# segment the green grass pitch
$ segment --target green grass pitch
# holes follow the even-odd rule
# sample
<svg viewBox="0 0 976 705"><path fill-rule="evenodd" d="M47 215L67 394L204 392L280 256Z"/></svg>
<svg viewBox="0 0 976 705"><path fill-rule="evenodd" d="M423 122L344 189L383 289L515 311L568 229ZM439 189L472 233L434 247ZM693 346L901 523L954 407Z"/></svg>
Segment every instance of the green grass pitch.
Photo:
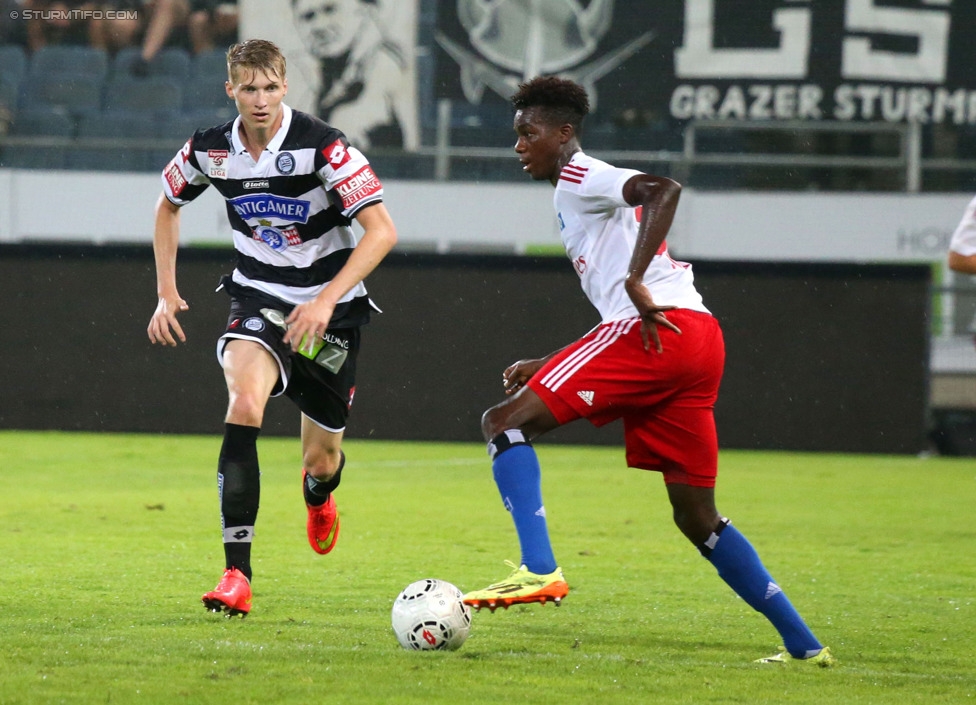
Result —
<svg viewBox="0 0 976 705"><path fill-rule="evenodd" d="M673 526L660 475L624 468L621 449L538 445L553 543L572 590L562 606L529 606L474 614L471 636L458 652L406 652L399 648L389 625L391 602L402 588L418 578L441 577L468 591L507 575L503 559L519 559L515 533L495 489L482 445L347 441L348 469L336 495L343 523L336 551L317 556L306 546L297 439L261 438L262 499L254 551L254 609L244 621L207 613L198 599L215 584L223 568L215 478L219 437L1 432L0 442L0 703L494 703L879 703L976 703L976 569L973 512L976 501L976 462L964 459L737 452L721 454L718 506L752 541L776 580L841 663L837 669L752 664L779 644L773 627L739 600Z"/></svg>

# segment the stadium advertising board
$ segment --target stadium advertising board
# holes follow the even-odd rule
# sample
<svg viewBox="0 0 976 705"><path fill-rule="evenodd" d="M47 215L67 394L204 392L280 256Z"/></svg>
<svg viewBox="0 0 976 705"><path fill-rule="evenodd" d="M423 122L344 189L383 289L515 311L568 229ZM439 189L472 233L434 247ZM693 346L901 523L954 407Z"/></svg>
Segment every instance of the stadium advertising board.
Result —
<svg viewBox="0 0 976 705"><path fill-rule="evenodd" d="M976 23L976 3L952 0L640 0L631 2L560 0L480 2L476 0L450 0L437 3L437 84L440 96L476 104L506 99L521 80L542 73L562 74L583 83L596 98L595 116L602 121L678 121L710 119L761 121L794 120L871 121L976 124L976 46L969 36Z"/></svg>
<svg viewBox="0 0 976 705"><path fill-rule="evenodd" d="M282 50L288 63L289 105L318 116L341 129L355 146L365 150L376 147L400 147L411 151L419 147L416 66L417 0L329 0L240 0L241 37L258 37L274 41Z"/></svg>

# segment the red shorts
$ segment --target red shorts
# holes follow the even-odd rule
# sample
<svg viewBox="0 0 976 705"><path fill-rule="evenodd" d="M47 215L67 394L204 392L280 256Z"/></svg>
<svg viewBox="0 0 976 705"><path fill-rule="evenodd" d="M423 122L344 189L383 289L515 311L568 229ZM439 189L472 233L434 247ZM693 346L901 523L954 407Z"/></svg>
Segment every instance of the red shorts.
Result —
<svg viewBox="0 0 976 705"><path fill-rule="evenodd" d="M659 326L663 352L645 351L641 338L639 317L603 324L555 356L528 383L562 425L578 418L585 418L598 427L622 417L624 423L627 466L663 472L665 482L707 487L716 485L718 445L713 412L724 365L724 340L717 320L712 315L680 308L665 314L682 331L681 335Z"/></svg>

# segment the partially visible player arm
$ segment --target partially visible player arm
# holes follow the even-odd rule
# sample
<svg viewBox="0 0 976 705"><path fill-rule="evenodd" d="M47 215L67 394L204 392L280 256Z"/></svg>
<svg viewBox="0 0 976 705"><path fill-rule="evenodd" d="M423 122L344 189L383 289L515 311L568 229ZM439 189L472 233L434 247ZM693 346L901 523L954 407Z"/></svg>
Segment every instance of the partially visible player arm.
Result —
<svg viewBox="0 0 976 705"><path fill-rule="evenodd" d="M676 307L656 305L643 282L644 275L653 257L657 254L671 227L682 187L671 179L644 174L639 174L630 178L623 187L623 198L630 206L642 206L642 217L624 286L642 319L641 334L645 350L650 350L650 338L653 342L658 353L663 350L657 328L659 324L680 334L680 330L668 320L664 312Z"/></svg>
<svg viewBox="0 0 976 705"><path fill-rule="evenodd" d="M363 229L363 235L344 266L313 301L296 306L286 320L290 327L284 336L284 341L296 351L300 342L306 334L313 340L326 332L337 302L371 273L396 244L397 240L396 228L385 206L379 202L365 207L354 216Z"/></svg>
<svg viewBox="0 0 976 705"><path fill-rule="evenodd" d="M506 394L513 394L523 387L546 363L564 349L564 347L538 359L523 359L514 363L504 370L503 375L503 384Z"/></svg>
<svg viewBox="0 0 976 705"><path fill-rule="evenodd" d="M950 241L948 257L948 267L953 271L970 274L976 274L976 198L973 198L967 205L963 215L954 232Z"/></svg>
<svg viewBox="0 0 976 705"><path fill-rule="evenodd" d="M963 255L954 251L950 251L948 257L948 265L951 270L962 273L976 274L976 254L972 255Z"/></svg>
<svg viewBox="0 0 976 705"><path fill-rule="evenodd" d="M151 342L174 346L178 344L173 334L183 343L187 340L176 317L176 313L188 310L188 305L178 293L176 282L176 263L178 247L180 218L179 214L180 208L171 202L163 192L157 201L155 213L155 226L153 242L157 280L158 304L148 326L148 335Z"/></svg>

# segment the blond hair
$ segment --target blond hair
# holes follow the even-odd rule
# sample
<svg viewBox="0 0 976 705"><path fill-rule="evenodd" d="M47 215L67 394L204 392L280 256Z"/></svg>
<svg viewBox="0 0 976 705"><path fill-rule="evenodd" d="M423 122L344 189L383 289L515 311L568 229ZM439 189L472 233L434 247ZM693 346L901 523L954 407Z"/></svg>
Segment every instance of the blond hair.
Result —
<svg viewBox="0 0 976 705"><path fill-rule="evenodd" d="M256 71L263 71L270 75L274 75L280 80L284 80L286 73L286 60L279 48L273 42L259 39L250 39L231 46L226 54L229 80L233 83L235 71L240 68Z"/></svg>

